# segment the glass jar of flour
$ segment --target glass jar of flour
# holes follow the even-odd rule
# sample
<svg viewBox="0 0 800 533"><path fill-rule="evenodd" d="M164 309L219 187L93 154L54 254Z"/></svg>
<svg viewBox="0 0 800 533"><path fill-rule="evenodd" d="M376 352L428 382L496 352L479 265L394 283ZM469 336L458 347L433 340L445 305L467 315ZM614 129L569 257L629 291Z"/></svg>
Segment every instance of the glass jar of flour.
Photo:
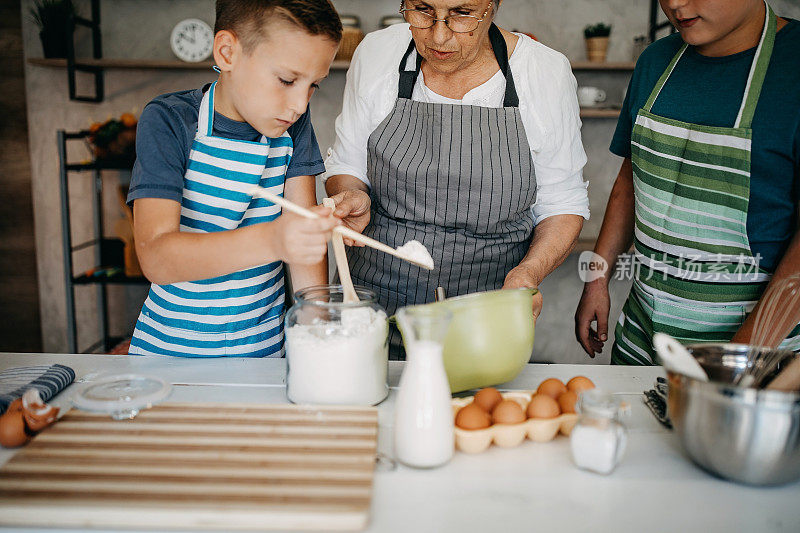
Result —
<svg viewBox="0 0 800 533"><path fill-rule="evenodd" d="M366 289L355 288L359 301L354 303L345 303L342 285L326 285L307 288L295 294L295 303L287 313L285 321L285 343L287 363L287 396L292 403L326 404L375 405L388 396L387 378L388 358L388 321L386 312L376 301L375 293Z"/></svg>

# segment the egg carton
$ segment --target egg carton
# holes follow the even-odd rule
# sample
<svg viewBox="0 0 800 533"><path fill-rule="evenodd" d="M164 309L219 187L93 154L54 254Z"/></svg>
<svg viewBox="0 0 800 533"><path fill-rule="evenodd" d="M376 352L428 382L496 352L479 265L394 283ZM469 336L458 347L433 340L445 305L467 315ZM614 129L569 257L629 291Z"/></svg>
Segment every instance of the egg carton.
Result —
<svg viewBox="0 0 800 533"><path fill-rule="evenodd" d="M535 442L548 442L552 440L560 433L568 437L577 421L577 414L571 413L565 413L551 419L539 419L531 418L517 424L504 424L496 423L485 429L467 430L455 426L455 443L457 449L467 453L479 453L486 450L493 443L501 447L509 448L517 446L523 442L526 437ZM532 394L536 391L525 392L513 392L501 393L502 398L513 400L526 410ZM452 398L453 417L459 409L472 402L474 397Z"/></svg>

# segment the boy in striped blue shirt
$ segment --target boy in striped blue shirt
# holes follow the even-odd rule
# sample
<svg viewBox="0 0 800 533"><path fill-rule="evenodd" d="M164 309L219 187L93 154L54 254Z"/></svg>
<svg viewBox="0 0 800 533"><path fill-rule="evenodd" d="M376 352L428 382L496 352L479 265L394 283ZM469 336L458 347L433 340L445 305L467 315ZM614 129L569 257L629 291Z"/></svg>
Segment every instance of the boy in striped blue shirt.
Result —
<svg viewBox="0 0 800 533"><path fill-rule="evenodd" d="M314 175L324 170L309 116L308 103L319 82L326 77L341 38L342 26L335 10L328 0L218 0L213 54L220 75L217 81L201 89L162 95L151 102L142 113L137 132L137 154L128 201L133 203L135 240L142 269L152 284L134 332L129 353L200 357L236 356L241 358L283 355L284 262L289 264L295 289L327 282L326 244L331 230L340 223L327 208L316 206ZM256 184L319 213L322 218L312 221L280 210L278 206L248 194Z"/></svg>

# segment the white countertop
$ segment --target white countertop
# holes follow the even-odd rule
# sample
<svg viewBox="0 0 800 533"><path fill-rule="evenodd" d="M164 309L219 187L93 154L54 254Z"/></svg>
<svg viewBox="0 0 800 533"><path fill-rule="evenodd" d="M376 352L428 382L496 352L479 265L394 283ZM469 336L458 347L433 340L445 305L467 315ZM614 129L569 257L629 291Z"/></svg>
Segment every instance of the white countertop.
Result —
<svg viewBox="0 0 800 533"><path fill-rule="evenodd" d="M601 388L625 395L633 408L627 423L629 434L628 450L620 466L608 477L577 470L571 463L567 438L560 436L550 443L525 442L515 449L502 449L495 446L478 456L456 452L452 461L440 469L420 470L399 466L393 471L379 465L375 475L370 532L555 531L629 532L800 531L800 483L774 488L753 488L719 480L694 466L680 454L676 437L657 422L641 400L641 395L663 372L659 367L633 367L529 364L515 380L497 388L504 390L531 390L547 377L569 378L586 374ZM197 359L88 355L0 354L0 369L39 364L60 363L73 367L78 381L90 380L101 374L135 372L154 374L174 383L171 401L285 403L285 359ZM379 451L391 456L392 414L395 391L404 363L391 362L388 378L393 391L379 407ZM51 403L64 407L69 406L69 388ZM0 449L0 465L13 455L14 451Z"/></svg>

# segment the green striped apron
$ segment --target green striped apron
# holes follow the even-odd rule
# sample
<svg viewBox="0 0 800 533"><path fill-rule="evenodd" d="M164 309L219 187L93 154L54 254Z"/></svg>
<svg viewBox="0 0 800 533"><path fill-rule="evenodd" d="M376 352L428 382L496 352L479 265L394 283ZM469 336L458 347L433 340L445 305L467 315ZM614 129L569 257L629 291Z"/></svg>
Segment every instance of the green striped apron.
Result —
<svg viewBox="0 0 800 533"><path fill-rule="evenodd" d="M688 123L654 115L651 110L661 90L687 48L686 44L680 49L656 84L645 105L637 115L631 138L631 154L635 196L634 283L615 330L616 339L612 351L612 364L651 365L655 363L652 339L655 332L666 332L684 343L729 341L757 302L770 278L770 274L758 266L758 261L751 253L746 225L749 200L752 131L751 126L774 44L777 19L768 5L766 19L734 127L713 127ZM781 346L795 350L800 349L800 327Z"/></svg>

